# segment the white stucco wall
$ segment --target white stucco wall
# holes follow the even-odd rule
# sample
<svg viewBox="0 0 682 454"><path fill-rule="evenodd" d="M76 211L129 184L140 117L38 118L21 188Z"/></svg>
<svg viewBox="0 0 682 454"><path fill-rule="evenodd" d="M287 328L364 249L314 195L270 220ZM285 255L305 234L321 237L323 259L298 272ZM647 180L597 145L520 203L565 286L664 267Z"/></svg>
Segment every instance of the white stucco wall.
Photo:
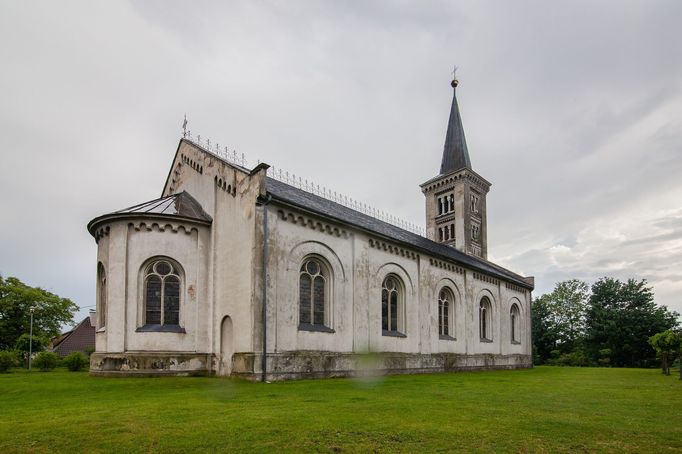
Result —
<svg viewBox="0 0 682 454"><path fill-rule="evenodd" d="M504 282L416 252L355 229L328 221L290 207L274 204L268 207L270 220L269 303L268 329L271 334L268 351L321 350L336 352L372 352L491 354L530 354L530 292L508 289ZM299 270L304 258L311 255L321 257L330 267L333 273L330 327L335 333L302 331L298 329ZM399 277L404 287L404 338L383 335L381 328L381 285L388 273ZM454 340L440 340L438 329L438 293L446 285L455 296L454 319ZM492 303L492 342L482 342L479 335L479 302L486 295ZM512 302L516 302L520 310L520 344L512 344L509 313Z"/></svg>

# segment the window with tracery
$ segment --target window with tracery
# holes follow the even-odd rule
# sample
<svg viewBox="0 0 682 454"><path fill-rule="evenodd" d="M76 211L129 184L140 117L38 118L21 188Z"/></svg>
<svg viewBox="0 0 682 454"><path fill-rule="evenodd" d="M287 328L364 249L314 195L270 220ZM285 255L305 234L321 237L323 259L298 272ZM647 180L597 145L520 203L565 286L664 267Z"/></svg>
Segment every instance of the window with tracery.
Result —
<svg viewBox="0 0 682 454"><path fill-rule="evenodd" d="M510 331L511 335L510 335L512 343L520 343L520 312L517 304L513 304L510 310Z"/></svg>
<svg viewBox="0 0 682 454"><path fill-rule="evenodd" d="M149 264L145 270L144 283L144 303L145 325L179 325L181 285L181 274L178 266L169 260L165 259L158 259Z"/></svg>
<svg viewBox="0 0 682 454"><path fill-rule="evenodd" d="M329 275L327 268L318 258L308 258L303 263L300 269L299 282L299 323L303 325L315 325L324 326L328 324L326 316L329 293L328 287Z"/></svg>
<svg viewBox="0 0 682 454"><path fill-rule="evenodd" d="M486 341L492 341L492 308L491 303L488 297L484 296L481 300L479 306L479 327L480 339Z"/></svg>
<svg viewBox="0 0 682 454"><path fill-rule="evenodd" d="M447 288L443 288L439 293L438 302L438 313L439 337L454 338L454 297L451 291Z"/></svg>
<svg viewBox="0 0 682 454"><path fill-rule="evenodd" d="M403 318L402 314L404 297L402 284L398 277L393 275L389 275L384 280L382 284L382 330L384 334L399 334L403 330Z"/></svg>

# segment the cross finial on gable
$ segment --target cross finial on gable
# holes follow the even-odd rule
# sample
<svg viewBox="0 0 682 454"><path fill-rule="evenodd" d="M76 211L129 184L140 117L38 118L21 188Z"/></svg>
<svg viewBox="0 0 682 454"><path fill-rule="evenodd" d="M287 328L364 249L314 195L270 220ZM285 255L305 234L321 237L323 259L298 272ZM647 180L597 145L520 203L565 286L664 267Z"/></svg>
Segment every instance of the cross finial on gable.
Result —
<svg viewBox="0 0 682 454"><path fill-rule="evenodd" d="M187 127L188 123L187 118L185 113L182 126L183 130L183 138L186 138L187 136Z"/></svg>

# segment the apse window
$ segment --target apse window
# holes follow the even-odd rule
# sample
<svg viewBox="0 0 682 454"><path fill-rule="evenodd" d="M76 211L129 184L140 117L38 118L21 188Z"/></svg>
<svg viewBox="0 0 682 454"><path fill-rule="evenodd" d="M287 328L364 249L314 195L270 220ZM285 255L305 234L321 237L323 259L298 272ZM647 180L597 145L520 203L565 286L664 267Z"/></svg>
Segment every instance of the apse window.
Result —
<svg viewBox="0 0 682 454"><path fill-rule="evenodd" d="M166 259L160 259L152 262L146 267L144 275L144 325L149 326L179 326L180 318L181 272L178 265Z"/></svg>

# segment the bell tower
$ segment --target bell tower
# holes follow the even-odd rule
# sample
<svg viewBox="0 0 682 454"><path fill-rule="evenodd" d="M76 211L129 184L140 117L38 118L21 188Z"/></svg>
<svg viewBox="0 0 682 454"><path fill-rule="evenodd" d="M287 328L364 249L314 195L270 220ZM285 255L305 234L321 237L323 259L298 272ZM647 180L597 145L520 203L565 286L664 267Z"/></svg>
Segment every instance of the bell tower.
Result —
<svg viewBox="0 0 682 454"><path fill-rule="evenodd" d="M491 184L475 172L472 168L456 96L458 80L454 79L451 84L454 91L439 175L420 185L426 200L426 232L429 239L455 248L465 253L487 259L487 232L486 197Z"/></svg>

